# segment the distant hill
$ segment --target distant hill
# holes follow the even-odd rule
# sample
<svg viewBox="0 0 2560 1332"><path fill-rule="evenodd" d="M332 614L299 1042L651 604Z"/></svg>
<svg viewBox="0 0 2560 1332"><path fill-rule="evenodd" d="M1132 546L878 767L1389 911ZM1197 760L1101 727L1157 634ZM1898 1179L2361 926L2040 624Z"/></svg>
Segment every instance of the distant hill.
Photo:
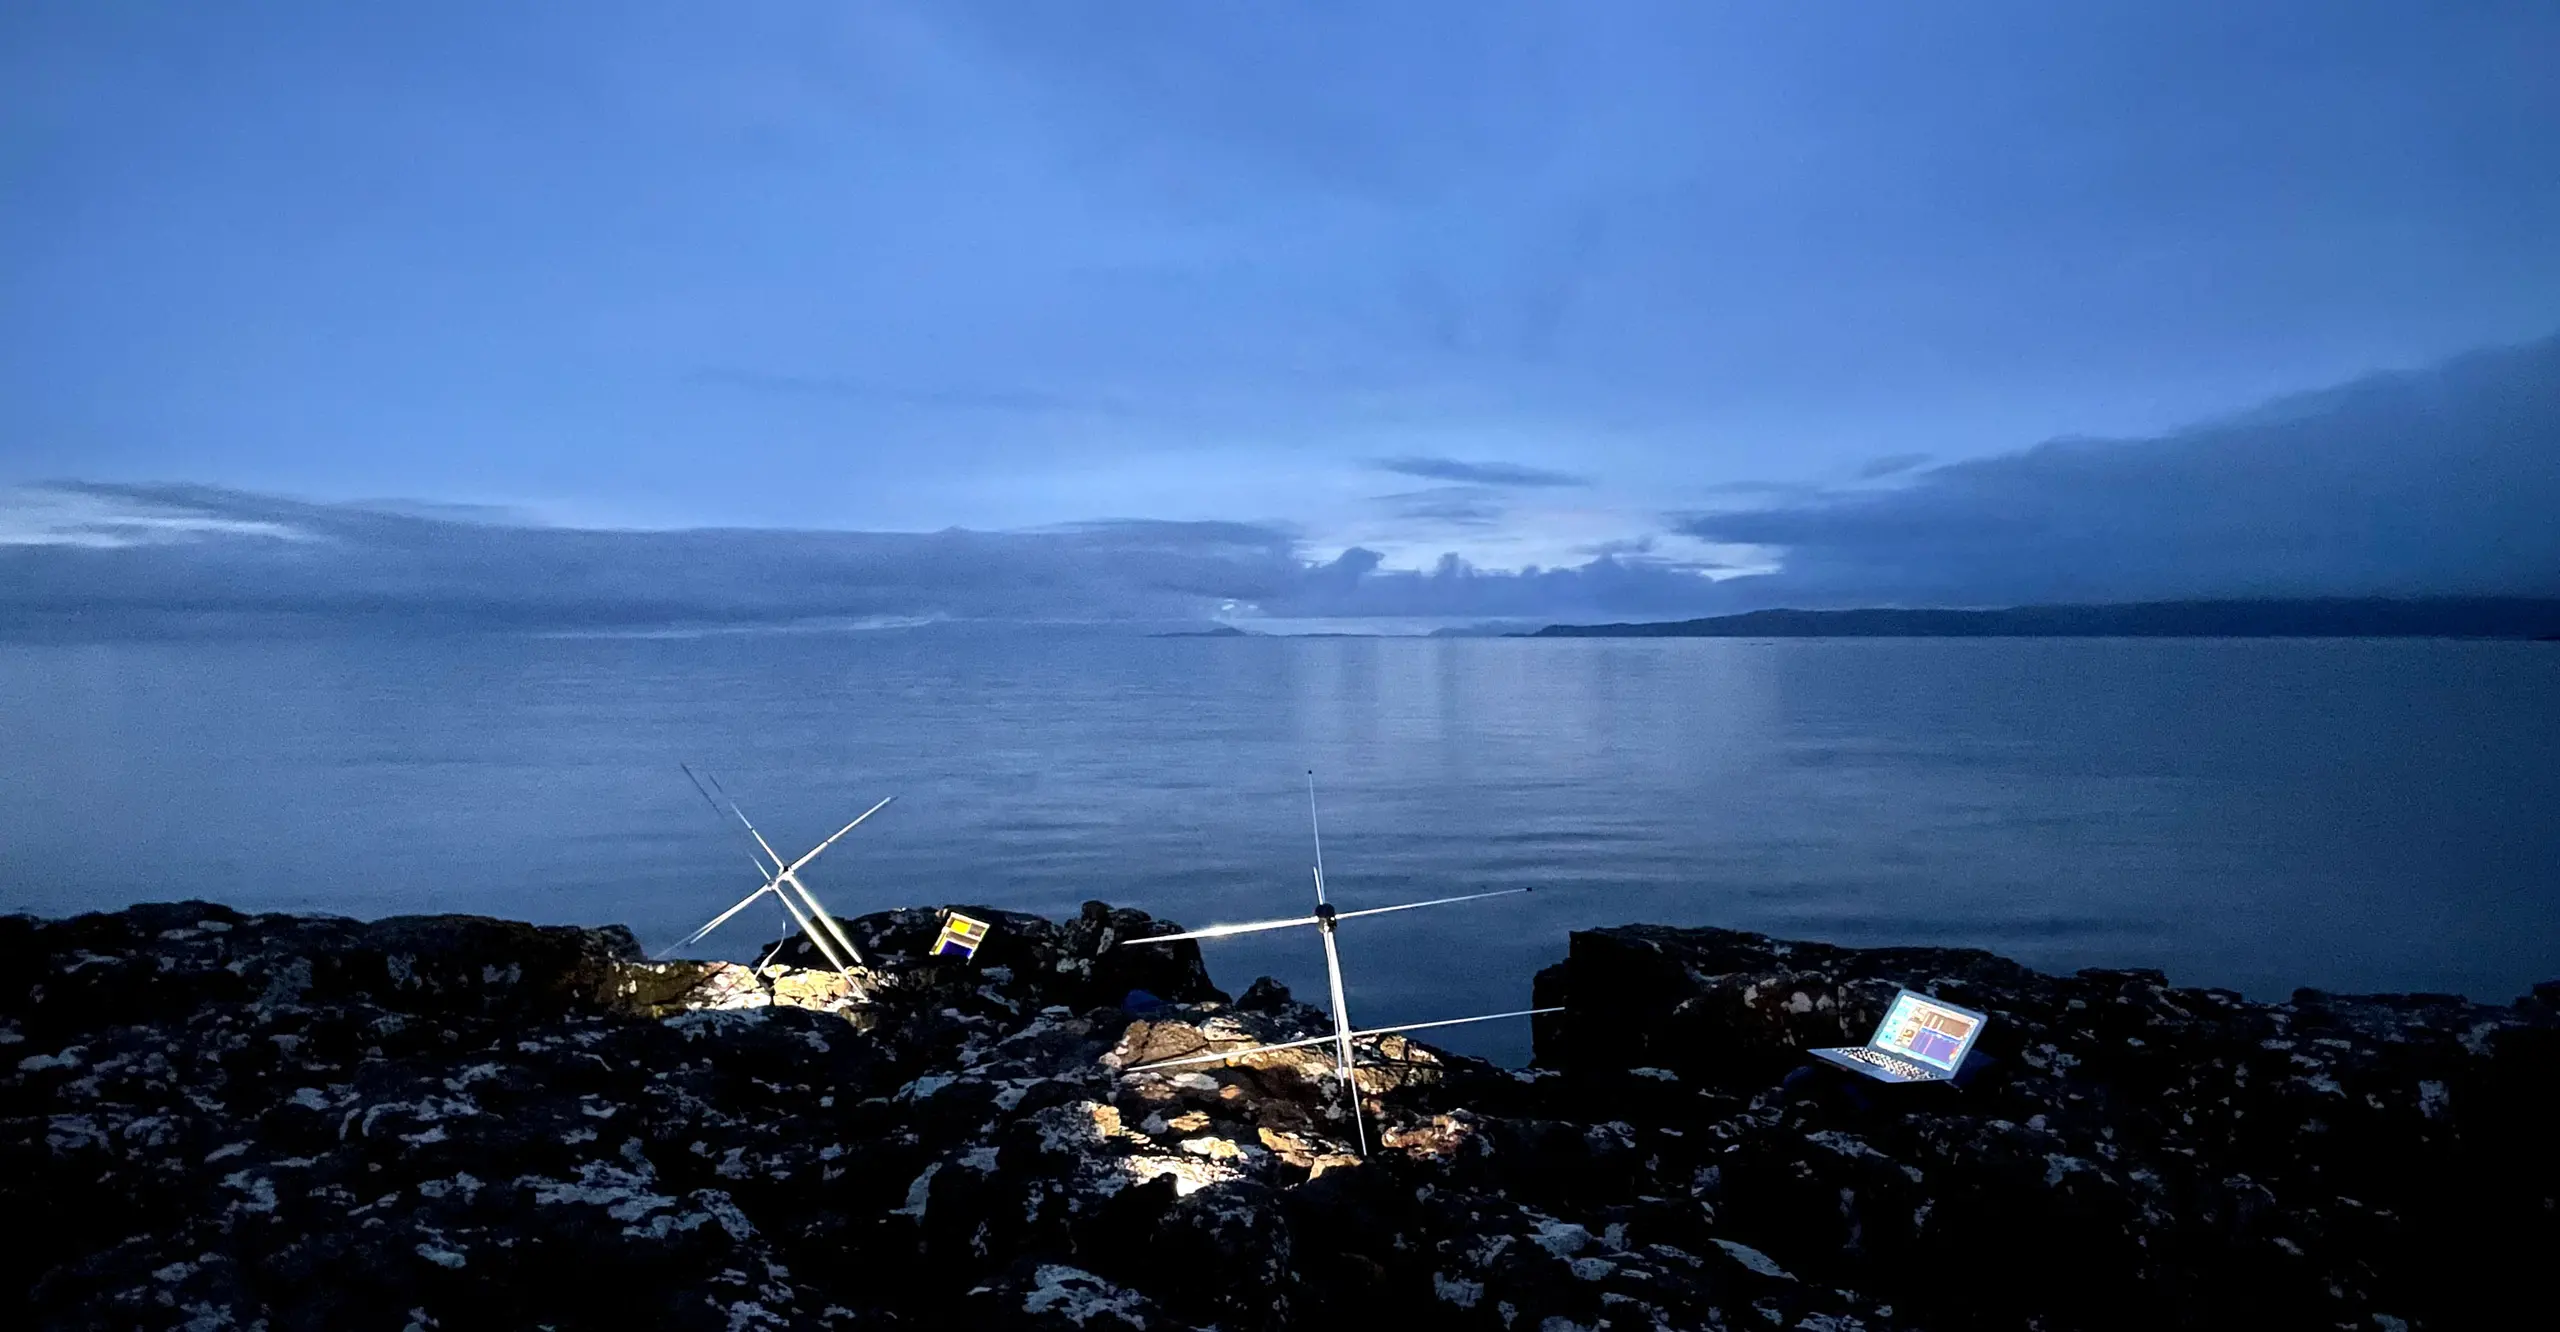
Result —
<svg viewBox="0 0 2560 1332"><path fill-rule="evenodd" d="M1835 610L1776 609L1681 621L1546 626L1527 637L2415 637L2538 640L2560 634L2560 599L2498 598L2167 601L2113 604L2027 606L1980 610L1879 608Z"/></svg>

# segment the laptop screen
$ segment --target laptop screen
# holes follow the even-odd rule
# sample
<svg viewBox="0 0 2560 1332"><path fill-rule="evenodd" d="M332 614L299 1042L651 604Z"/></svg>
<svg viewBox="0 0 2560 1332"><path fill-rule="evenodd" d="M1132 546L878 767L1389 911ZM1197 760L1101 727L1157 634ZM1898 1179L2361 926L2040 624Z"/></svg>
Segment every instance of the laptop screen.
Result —
<svg viewBox="0 0 2560 1332"><path fill-rule="evenodd" d="M1951 1074L1978 1035L1984 1016L1905 990L1897 995L1869 1045L1925 1064Z"/></svg>

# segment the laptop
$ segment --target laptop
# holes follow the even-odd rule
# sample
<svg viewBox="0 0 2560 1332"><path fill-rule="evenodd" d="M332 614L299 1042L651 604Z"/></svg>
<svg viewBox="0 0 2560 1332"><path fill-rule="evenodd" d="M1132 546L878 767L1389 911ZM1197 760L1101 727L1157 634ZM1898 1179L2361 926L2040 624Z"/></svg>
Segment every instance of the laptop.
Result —
<svg viewBox="0 0 2560 1332"><path fill-rule="evenodd" d="M1811 1056L1887 1083L1951 1082L1987 1022L1986 1015L1905 989L1898 993L1866 1046L1812 1049Z"/></svg>
<svg viewBox="0 0 2560 1332"><path fill-rule="evenodd" d="M930 957L956 957L970 961L992 930L988 923L955 911L949 911L943 928L929 952Z"/></svg>

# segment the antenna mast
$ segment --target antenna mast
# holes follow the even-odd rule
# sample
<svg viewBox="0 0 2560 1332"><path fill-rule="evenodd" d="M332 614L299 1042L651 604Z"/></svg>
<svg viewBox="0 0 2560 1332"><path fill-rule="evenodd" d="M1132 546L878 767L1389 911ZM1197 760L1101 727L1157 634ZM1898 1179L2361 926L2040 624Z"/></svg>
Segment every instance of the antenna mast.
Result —
<svg viewBox="0 0 2560 1332"><path fill-rule="evenodd" d="M1318 818L1314 774L1310 768L1307 772L1311 832L1313 836L1315 857L1314 872L1315 890L1319 909L1326 903L1321 846L1321 833Z"/></svg>
<svg viewBox="0 0 2560 1332"><path fill-rule="evenodd" d="M884 798L795 861L785 862L714 777L706 789L703 776L696 775L687 763L679 765L717 816L722 809L712 792L727 800L728 810L748 832L762 855L751 852L751 861L764 885L659 956L700 940L767 892L772 893L790 918L824 960L843 976L857 1000L868 996L852 971L852 965L869 965L846 931L801 880L797 872L896 797Z"/></svg>
<svg viewBox="0 0 2560 1332"><path fill-rule="evenodd" d="M1207 927L1203 929L1120 940L1120 945L1158 944L1310 925L1317 926L1324 950L1334 1031L1331 1035L1142 1065L1126 1071L1134 1072L1183 1064L1213 1062L1261 1052L1330 1043L1334 1047L1336 1070L1348 1098L1361 1153L1366 1156L1365 1120L1355 1076L1354 1040L1388 1033L1530 1015L1561 1010L1537 1009L1358 1031L1350 1023L1336 935L1339 920L1533 891L1527 887L1489 891L1338 913L1325 897L1320 828L1312 768L1307 773L1311 831L1315 844L1314 878L1318 905L1311 916Z"/></svg>
<svg viewBox="0 0 2560 1332"><path fill-rule="evenodd" d="M1327 965L1330 1002L1334 1021L1337 1070L1350 1106L1361 1155L1366 1156L1365 1126L1359 1090L1354 1075L1350 1023L1340 961L1335 937L1336 913L1326 900L1321 853L1321 837L1313 769L1307 772L1311 830L1315 854L1314 878L1317 901L1315 919L1319 929Z"/></svg>

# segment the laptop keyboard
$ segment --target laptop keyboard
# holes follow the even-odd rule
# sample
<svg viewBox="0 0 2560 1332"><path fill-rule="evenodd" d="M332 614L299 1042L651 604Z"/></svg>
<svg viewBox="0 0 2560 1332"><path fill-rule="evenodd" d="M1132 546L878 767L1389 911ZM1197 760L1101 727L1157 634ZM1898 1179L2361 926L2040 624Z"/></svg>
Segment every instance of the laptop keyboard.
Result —
<svg viewBox="0 0 2560 1332"><path fill-rule="evenodd" d="M1878 1052L1870 1048L1861 1048L1848 1053L1850 1057L1893 1072L1907 1079L1916 1080L1930 1079L1938 1076L1937 1071L1912 1062Z"/></svg>

